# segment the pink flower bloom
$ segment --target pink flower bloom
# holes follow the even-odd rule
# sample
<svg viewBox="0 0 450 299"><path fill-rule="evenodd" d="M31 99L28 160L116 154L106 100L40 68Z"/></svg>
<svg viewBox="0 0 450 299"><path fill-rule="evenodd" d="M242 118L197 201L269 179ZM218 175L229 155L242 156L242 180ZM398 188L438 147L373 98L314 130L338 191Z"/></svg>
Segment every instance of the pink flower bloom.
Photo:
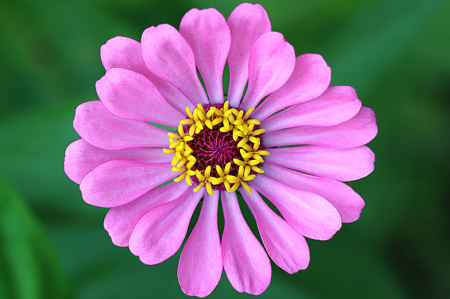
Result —
<svg viewBox="0 0 450 299"><path fill-rule="evenodd" d="M215 9L191 10L182 18L179 31L167 24L145 29L140 43L126 37L115 37L101 47L101 58L107 73L95 84L100 101L83 102L76 110L74 127L81 138L67 147L65 161L65 171L69 178L79 184L83 198L89 204L110 209L103 224L115 245L126 246L146 264L157 264L172 256L184 241L190 220L197 205L203 198L200 216L181 253L178 270L179 283L185 294L203 297L211 293L220 280L223 267L230 282L237 291L258 295L265 291L271 281L271 267L268 254L279 267L291 274L308 267L310 257L305 237L318 240L329 240L341 227L341 223L357 221L364 205L363 199L343 182L357 180L370 174L374 168L374 153L365 145L377 135L375 114L370 108L362 107L354 88L347 86L330 86L331 70L319 54L303 54L296 58L293 47L277 32L273 32L266 12L261 5L244 3L235 8L227 20ZM240 211L236 193L241 194L254 215L265 250L248 227ZM221 240L216 226L219 195L225 218L225 226ZM225 103L222 84L222 74L226 61L230 69L229 91ZM277 207L283 218L269 208L260 195L264 195ZM198 68L206 87L205 91L197 75ZM153 124L165 125L176 130L168 131ZM173 179L167 186L156 187Z"/></svg>

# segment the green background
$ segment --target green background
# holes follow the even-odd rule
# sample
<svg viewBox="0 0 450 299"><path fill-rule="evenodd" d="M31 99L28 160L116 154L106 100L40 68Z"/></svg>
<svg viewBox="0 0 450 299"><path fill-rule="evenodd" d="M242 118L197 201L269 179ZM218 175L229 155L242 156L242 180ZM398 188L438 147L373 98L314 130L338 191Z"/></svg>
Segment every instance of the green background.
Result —
<svg viewBox="0 0 450 299"><path fill-rule="evenodd" d="M321 53L333 71L332 85L350 85L355 87L364 105L373 108L378 118L379 134L369 145L376 155L376 169L369 177L349 184L367 201L359 221L346 225L328 242L308 240L311 251L310 268L291 276L273 265L272 283L261 298L450 298L450 167L450 2L438 0L263 0L261 4L268 10L273 30L281 32L294 47L297 55L304 53ZM94 84L104 73L99 56L99 47L117 34L139 40L144 28L162 23L169 23L177 27L184 13L194 7L200 8L215 7L227 17L239 1L178 0L168 1L144 0L22 0L0 1L0 298L96 298L185 298L178 285L176 270L180 252L162 264L145 266L125 248L114 247L102 225L106 210L87 205L82 199L77 185L67 178L63 170L64 149L78 137L72 126L75 107L83 102L97 99ZM222 280L209 298L250 297L234 291L223 273ZM247 207L240 205L250 225L255 230L255 223ZM223 215L219 212L219 222L223 228Z"/></svg>

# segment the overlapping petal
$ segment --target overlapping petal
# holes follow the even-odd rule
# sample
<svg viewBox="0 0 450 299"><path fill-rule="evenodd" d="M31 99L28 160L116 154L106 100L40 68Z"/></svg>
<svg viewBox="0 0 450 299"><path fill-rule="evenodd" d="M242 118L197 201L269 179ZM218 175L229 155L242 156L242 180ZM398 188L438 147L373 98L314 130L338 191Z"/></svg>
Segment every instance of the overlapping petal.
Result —
<svg viewBox="0 0 450 299"><path fill-rule="evenodd" d="M300 172L291 170L271 163L265 163L262 167L266 176L272 179L291 187L320 195L332 204L340 214L343 223L353 222L359 219L360 214L365 205L364 200L349 186L341 182L335 180L307 175Z"/></svg>
<svg viewBox="0 0 450 299"><path fill-rule="evenodd" d="M92 205L102 207L115 207L126 204L142 195L161 184L177 176L171 169L170 163L143 163L125 160L113 160L102 164L84 177L80 184L80 188L84 201Z"/></svg>
<svg viewBox="0 0 450 299"><path fill-rule="evenodd" d="M248 63L252 46L259 37L265 33L271 31L271 24L267 13L263 7L259 4L242 3L234 9L227 20L228 25L231 33L231 46L227 60L230 71L230 78L228 95L227 99L232 107L238 107L248 78Z"/></svg>
<svg viewBox="0 0 450 299"><path fill-rule="evenodd" d="M100 99L107 109L115 115L122 118L152 122L176 128L181 120L185 118L186 116L166 102L166 101L151 81L143 75L130 70L118 68L115 68L108 71L96 84L97 93Z"/></svg>
<svg viewBox="0 0 450 299"><path fill-rule="evenodd" d="M204 191L195 193L190 188L187 193L172 201L157 207L149 211L139 220L130 237L129 244L130 251L135 255L137 255L143 263L151 265L160 263L173 255L180 247L184 239L193 213L198 203L203 196Z"/></svg>
<svg viewBox="0 0 450 299"><path fill-rule="evenodd" d="M147 163L170 163L171 157L166 154L159 148L137 148L111 151L98 148L93 146L82 139L79 139L68 146L65 152L64 168L65 172L70 179L80 185L81 180L89 173L98 166L108 161L115 160L128 160Z"/></svg>
<svg viewBox="0 0 450 299"><path fill-rule="evenodd" d="M297 57L294 71L288 81L279 89L272 94L257 108L253 114L254 117L261 121L262 121L272 114L284 108L310 100L320 96L329 86L331 79L331 70L324 60L321 55L315 54L304 54Z"/></svg>
<svg viewBox="0 0 450 299"><path fill-rule="evenodd" d="M180 23L180 32L190 45L194 54L196 64L205 84L211 103L223 103L223 90L222 77L223 71L230 47L231 39L229 28L225 19L218 11L212 8L200 10L194 8L185 14Z"/></svg>
<svg viewBox="0 0 450 299"><path fill-rule="evenodd" d="M213 195L205 194L202 209L199 218L182 251L178 267L178 277L181 288L185 294L193 296L204 297L210 294L218 284L220 280L223 268L221 246L217 223L217 219L219 191L214 191Z"/></svg>
<svg viewBox="0 0 450 299"><path fill-rule="evenodd" d="M375 158L373 153L368 147L364 146L348 149L337 149L321 146L305 146L289 148L275 148L270 150L270 154L264 161L276 164L308 173L313 175L332 179L340 181L353 181L364 177L371 173L374 169L374 162Z"/></svg>
<svg viewBox="0 0 450 299"><path fill-rule="evenodd" d="M271 267L269 258L261 245L251 231L241 213L235 193L222 192L222 204L225 220L225 225L222 237L222 247L224 268L228 279L234 288L239 292L244 292L255 295L259 295L265 291L270 283L271 277Z"/></svg>
<svg viewBox="0 0 450 299"><path fill-rule="evenodd" d="M152 73L146 66L142 57L141 48L140 43L132 39L125 37L118 36L109 40L100 49L101 58L104 68L107 71L113 68L121 68L134 71L144 75L154 84L162 95L171 105L184 112L186 107L193 109L194 105L190 101L180 90L171 84Z"/></svg>
<svg viewBox="0 0 450 299"><path fill-rule="evenodd" d="M147 28L144 32L141 39L142 54L145 63L151 72L178 88L194 103L198 103L207 104L208 100L204 90L197 76L194 54L188 43L182 35L173 27L167 24L158 25L160 26Z"/></svg>
<svg viewBox="0 0 450 299"><path fill-rule="evenodd" d="M169 145L167 138L167 131L156 127L142 121L130 120L117 117L107 110L103 104L99 101L92 101L81 104L77 107L73 124L76 131L84 140L96 147L108 150L117 150L130 148L147 147L163 147Z"/></svg>
<svg viewBox="0 0 450 299"><path fill-rule="evenodd" d="M300 126L331 126L339 124L348 120L355 116L361 108L361 102L358 98L354 88L347 86L331 86L321 96L313 100L293 106L281 112L266 119L261 123L261 127L265 129L266 133L286 128Z"/></svg>
<svg viewBox="0 0 450 299"><path fill-rule="evenodd" d="M309 238L319 240L329 240L341 227L341 219L338 212L329 202L319 195L305 191L293 188L271 179L261 174L249 183L249 184L269 199L278 209L289 224L299 233Z"/></svg>
<svg viewBox="0 0 450 299"><path fill-rule="evenodd" d="M295 65L295 54L294 49L290 44L286 42L282 34L277 32L268 32L259 37L253 45L250 53L248 71L248 88L240 107L242 109L246 110L257 105L259 101L285 84L293 72Z"/></svg>
<svg viewBox="0 0 450 299"><path fill-rule="evenodd" d="M365 107L361 107L360 111L352 118L349 120L334 126L304 126L282 130L264 134L264 145L267 147L303 144L319 145L342 149L358 147L366 144L372 140L376 135L378 131L375 114L372 109Z"/></svg>
<svg viewBox="0 0 450 299"><path fill-rule="evenodd" d="M134 228L143 215L152 209L180 197L187 191L189 186L185 184L180 185L175 183L171 183L167 185L150 191L136 199L124 205L111 208L106 215L104 221L104 228L109 234L113 243L117 246L128 246L130 236Z"/></svg>
<svg viewBox="0 0 450 299"><path fill-rule="evenodd" d="M293 229L290 225L267 206L257 192L249 193L241 189L241 194L250 208L256 220L261 237L265 247L269 255L278 266L287 272L291 274L295 273L308 267L310 259L309 249L304 237Z"/></svg>

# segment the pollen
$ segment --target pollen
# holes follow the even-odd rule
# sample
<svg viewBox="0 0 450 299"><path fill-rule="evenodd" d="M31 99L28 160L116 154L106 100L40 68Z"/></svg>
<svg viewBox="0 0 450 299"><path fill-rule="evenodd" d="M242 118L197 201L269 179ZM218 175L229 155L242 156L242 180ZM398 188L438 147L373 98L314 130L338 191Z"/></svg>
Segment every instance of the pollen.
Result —
<svg viewBox="0 0 450 299"><path fill-rule="evenodd" d="M214 190L234 192L241 186L251 194L252 190L247 183L255 178L257 174L265 172L259 167L264 161L263 157L271 154L264 147L261 135L265 130L259 128L260 121L249 117L254 110L253 106L246 111L235 108L230 108L227 100L224 104L207 104L203 106L199 103L193 112L187 106L186 110L187 118L180 121L177 129L178 134L168 133L170 144L168 149L163 149L164 153L173 155L171 163L173 171L181 174L173 180L178 183L184 180L188 185L196 184L195 193L205 186L207 193L212 195Z"/></svg>

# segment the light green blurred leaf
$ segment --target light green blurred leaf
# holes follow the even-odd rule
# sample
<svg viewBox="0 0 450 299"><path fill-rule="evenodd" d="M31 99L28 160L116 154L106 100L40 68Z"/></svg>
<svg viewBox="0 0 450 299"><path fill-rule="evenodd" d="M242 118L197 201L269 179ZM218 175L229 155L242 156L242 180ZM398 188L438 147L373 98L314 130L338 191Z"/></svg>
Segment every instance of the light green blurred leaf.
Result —
<svg viewBox="0 0 450 299"><path fill-rule="evenodd" d="M0 292L0 297L11 299L28 299L69 298L67 286L67 282L61 270L57 255L40 225L33 216L26 206L14 191L0 177Z"/></svg>

